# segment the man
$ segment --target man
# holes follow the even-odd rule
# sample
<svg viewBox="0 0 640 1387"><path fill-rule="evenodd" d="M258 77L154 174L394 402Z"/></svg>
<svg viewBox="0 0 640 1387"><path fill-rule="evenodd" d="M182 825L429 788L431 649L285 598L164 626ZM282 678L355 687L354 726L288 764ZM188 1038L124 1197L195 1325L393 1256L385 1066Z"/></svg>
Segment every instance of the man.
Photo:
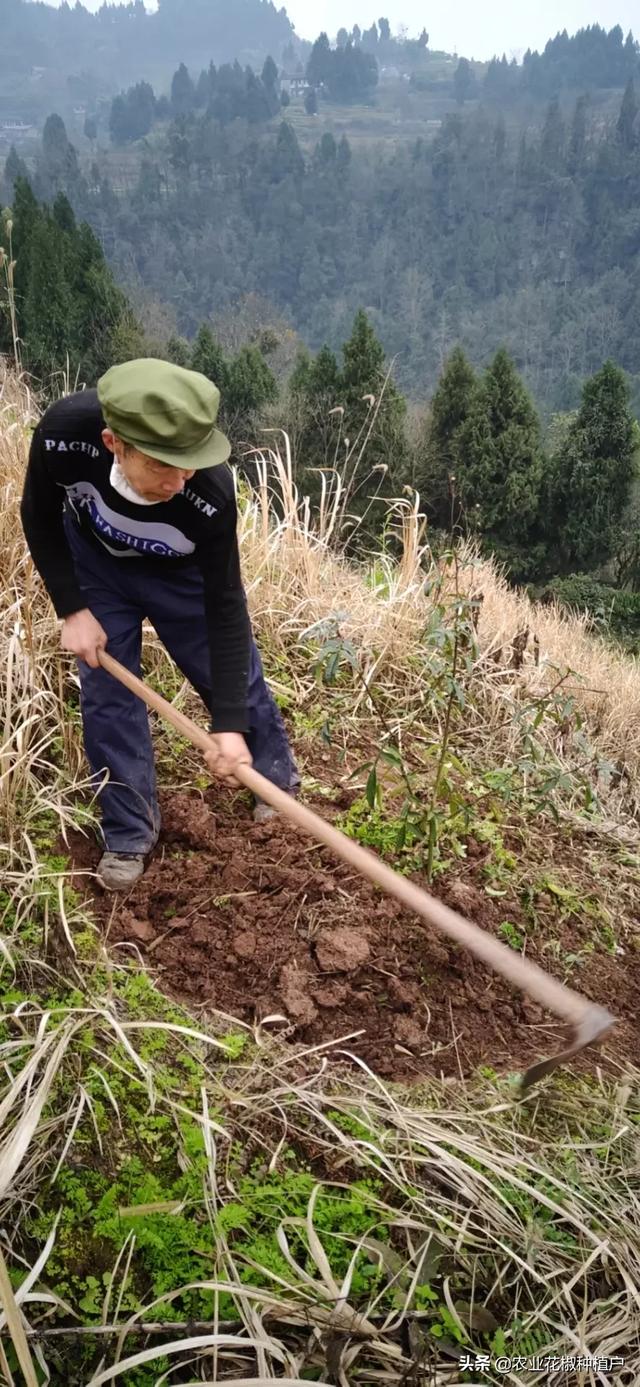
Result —
<svg viewBox="0 0 640 1387"><path fill-rule="evenodd" d="M236 531L237 517L233 478L226 464L231 445L216 426L220 400L216 386L200 374L156 359L142 359L111 368L94 389L73 394L48 407L33 436L22 504L22 523L33 559L62 622L61 646L78 657L85 750L100 790L104 852L97 872L107 890L128 890L143 873L145 860L161 831L148 714L143 704L99 666L98 652L105 648L135 674L140 672L142 621L148 617L170 654L210 710L213 737L208 767L232 784L238 763L251 763L277 786L294 793L299 781L280 714L266 684L251 629L242 585ZM267 817L270 811L258 803L255 817Z"/></svg>

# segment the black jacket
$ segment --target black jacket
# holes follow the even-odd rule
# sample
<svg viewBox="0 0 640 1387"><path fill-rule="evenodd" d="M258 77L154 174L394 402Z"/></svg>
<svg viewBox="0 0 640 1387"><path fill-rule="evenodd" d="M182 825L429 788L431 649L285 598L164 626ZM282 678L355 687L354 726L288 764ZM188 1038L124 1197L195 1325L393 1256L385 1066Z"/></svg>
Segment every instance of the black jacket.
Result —
<svg viewBox="0 0 640 1387"><path fill-rule="evenodd" d="M67 396L48 408L33 435L21 511L23 526L31 554L59 617L63 618L87 606L76 579L72 556L64 531L63 514L95 546L115 563L125 557L128 564L135 555L137 572L162 573L195 564L204 575L205 607L212 664L212 723L215 731L247 731L246 705L250 649L250 625L242 584L236 531L237 513L232 474L225 464L196 472L182 493L168 501L144 507L128 502L109 483L114 456L105 448L101 435L105 425L95 389Z"/></svg>

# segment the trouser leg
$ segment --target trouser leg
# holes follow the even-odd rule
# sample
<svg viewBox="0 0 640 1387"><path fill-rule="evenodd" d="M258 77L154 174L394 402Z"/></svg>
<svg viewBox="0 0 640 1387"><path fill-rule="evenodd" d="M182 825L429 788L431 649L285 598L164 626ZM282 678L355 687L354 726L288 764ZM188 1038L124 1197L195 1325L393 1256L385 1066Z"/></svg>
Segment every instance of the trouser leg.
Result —
<svg viewBox="0 0 640 1387"><path fill-rule="evenodd" d="M178 666L210 710L212 674L205 616L203 582L197 569L171 575L171 581L163 580L162 586L156 586L148 605L149 616L159 637ZM290 792L297 790L300 780L282 718L272 693L265 680L260 655L252 640L248 693L249 730L247 740L254 762L255 769L280 788Z"/></svg>
<svg viewBox="0 0 640 1387"><path fill-rule="evenodd" d="M157 800L155 770L148 715L145 705L102 668L93 669L80 660L78 664L81 688L81 707L85 749L98 792L104 841L108 850L115 852L148 853L156 843L160 826L160 814ZM140 675L142 611L122 590L121 575L114 571L114 562L97 554L83 541L72 544L76 572L87 606L106 631L109 652L134 674Z"/></svg>

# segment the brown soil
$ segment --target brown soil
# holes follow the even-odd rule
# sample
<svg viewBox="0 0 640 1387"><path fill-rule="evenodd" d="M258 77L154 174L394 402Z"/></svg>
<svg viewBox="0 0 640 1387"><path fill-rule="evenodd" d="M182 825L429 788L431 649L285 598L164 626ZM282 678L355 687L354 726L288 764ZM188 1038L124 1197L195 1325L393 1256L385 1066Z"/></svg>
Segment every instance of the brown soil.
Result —
<svg viewBox="0 0 640 1387"><path fill-rule="evenodd" d="M112 945L129 946L147 962L165 991L196 1011L218 1011L250 1023L277 1014L285 1020L272 1024L297 1045L316 1046L338 1041L383 1076L409 1080L429 1074L468 1075L480 1065L513 1071L558 1047L563 1035L550 1017L474 959L402 909L282 821L255 826L246 803L213 790L204 797L171 792L163 798L164 837L142 881L124 898L107 896L96 886L94 908ZM571 978L572 986L614 1011L620 1022L604 1053L612 1057L637 1056L640 1040L640 955L630 940L623 959L596 950ZM437 891L447 903L493 933L505 917L518 923L515 903L491 900L481 887L482 850L472 842L460 876L438 882ZM580 923L570 921L554 932L565 953L580 948ZM76 866L95 866L98 852L76 837L73 844ZM345 803L337 798L332 807L323 799L318 811L329 816ZM562 977L562 965L544 955L539 961Z"/></svg>

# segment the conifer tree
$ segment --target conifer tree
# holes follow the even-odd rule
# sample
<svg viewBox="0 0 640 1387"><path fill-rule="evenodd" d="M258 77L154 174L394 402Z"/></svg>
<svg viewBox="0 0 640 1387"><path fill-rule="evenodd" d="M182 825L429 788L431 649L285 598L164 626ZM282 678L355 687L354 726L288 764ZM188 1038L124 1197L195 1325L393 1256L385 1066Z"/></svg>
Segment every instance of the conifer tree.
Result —
<svg viewBox="0 0 640 1387"><path fill-rule="evenodd" d="M192 369L199 372L213 382L219 389L223 398L223 404L227 386L228 366L224 352L207 325L203 324L200 328L195 340L192 352L190 365Z"/></svg>
<svg viewBox="0 0 640 1387"><path fill-rule="evenodd" d="M172 108L176 115L187 115L195 109L196 103L196 90L192 79L185 64L181 63L173 76L171 90L171 102Z"/></svg>
<svg viewBox="0 0 640 1387"><path fill-rule="evenodd" d="M364 311L360 310L356 315L351 335L343 347L343 368L341 374L342 403L345 409L344 425L351 440L365 436L372 424L365 460L369 469L381 467L386 469L388 484L381 489L384 494L396 494L406 480L407 458L407 443L405 429L406 403L390 375L384 351Z"/></svg>
<svg viewBox="0 0 640 1387"><path fill-rule="evenodd" d="M457 487L469 525L509 559L517 571L526 571L528 564L528 548L533 544L539 507L543 463L539 420L534 406L506 350L500 349L473 394L467 417L455 435L455 456Z"/></svg>
<svg viewBox="0 0 640 1387"><path fill-rule="evenodd" d="M604 564L614 553L620 522L629 502L631 488L636 469L634 420L629 408L629 390L624 372L612 362L607 362L584 386L580 410L571 424L552 466L552 477L544 517L550 536L556 543L558 564L565 572L588 569Z"/></svg>
<svg viewBox="0 0 640 1387"><path fill-rule="evenodd" d="M114 281L97 238L86 223L77 224L70 202L59 193L52 208L39 204L26 180L17 178L12 213L16 292L19 330L25 367L39 377L46 392L55 373L63 372L91 384L113 363L144 354L144 339L128 301Z"/></svg>
<svg viewBox="0 0 640 1387"><path fill-rule="evenodd" d="M39 214L30 239L26 293L21 306L20 319L26 359L29 368L45 380L57 370L65 368L67 357L71 363L77 361L78 349L77 316L78 305L73 299L68 277L68 248L63 230L49 212Z"/></svg>
<svg viewBox="0 0 640 1387"><path fill-rule="evenodd" d="M457 434L467 420L477 383L475 374L462 349L457 347L447 361L432 401L430 418L426 426L426 436L420 441L416 485L431 520L436 526L447 529L459 523L458 509L455 503L456 488L455 475Z"/></svg>
<svg viewBox="0 0 640 1387"><path fill-rule="evenodd" d="M633 149L638 140L637 120L639 108L636 93L634 79L630 78L626 87L621 105L617 126L617 133L624 150L628 152Z"/></svg>
<svg viewBox="0 0 640 1387"><path fill-rule="evenodd" d="M317 469L331 468L336 460L336 452L341 434L342 414L340 408L342 401L341 381L337 358L326 344L313 359L305 350L299 355L289 381L290 411L290 427L294 440L294 459L300 486L312 500L317 500L322 489Z"/></svg>
<svg viewBox="0 0 640 1387"><path fill-rule="evenodd" d="M273 403L277 397L277 382L260 348L253 343L242 347L228 365L223 402L224 418L231 433L238 440L247 441L256 426L257 417L267 404Z"/></svg>

